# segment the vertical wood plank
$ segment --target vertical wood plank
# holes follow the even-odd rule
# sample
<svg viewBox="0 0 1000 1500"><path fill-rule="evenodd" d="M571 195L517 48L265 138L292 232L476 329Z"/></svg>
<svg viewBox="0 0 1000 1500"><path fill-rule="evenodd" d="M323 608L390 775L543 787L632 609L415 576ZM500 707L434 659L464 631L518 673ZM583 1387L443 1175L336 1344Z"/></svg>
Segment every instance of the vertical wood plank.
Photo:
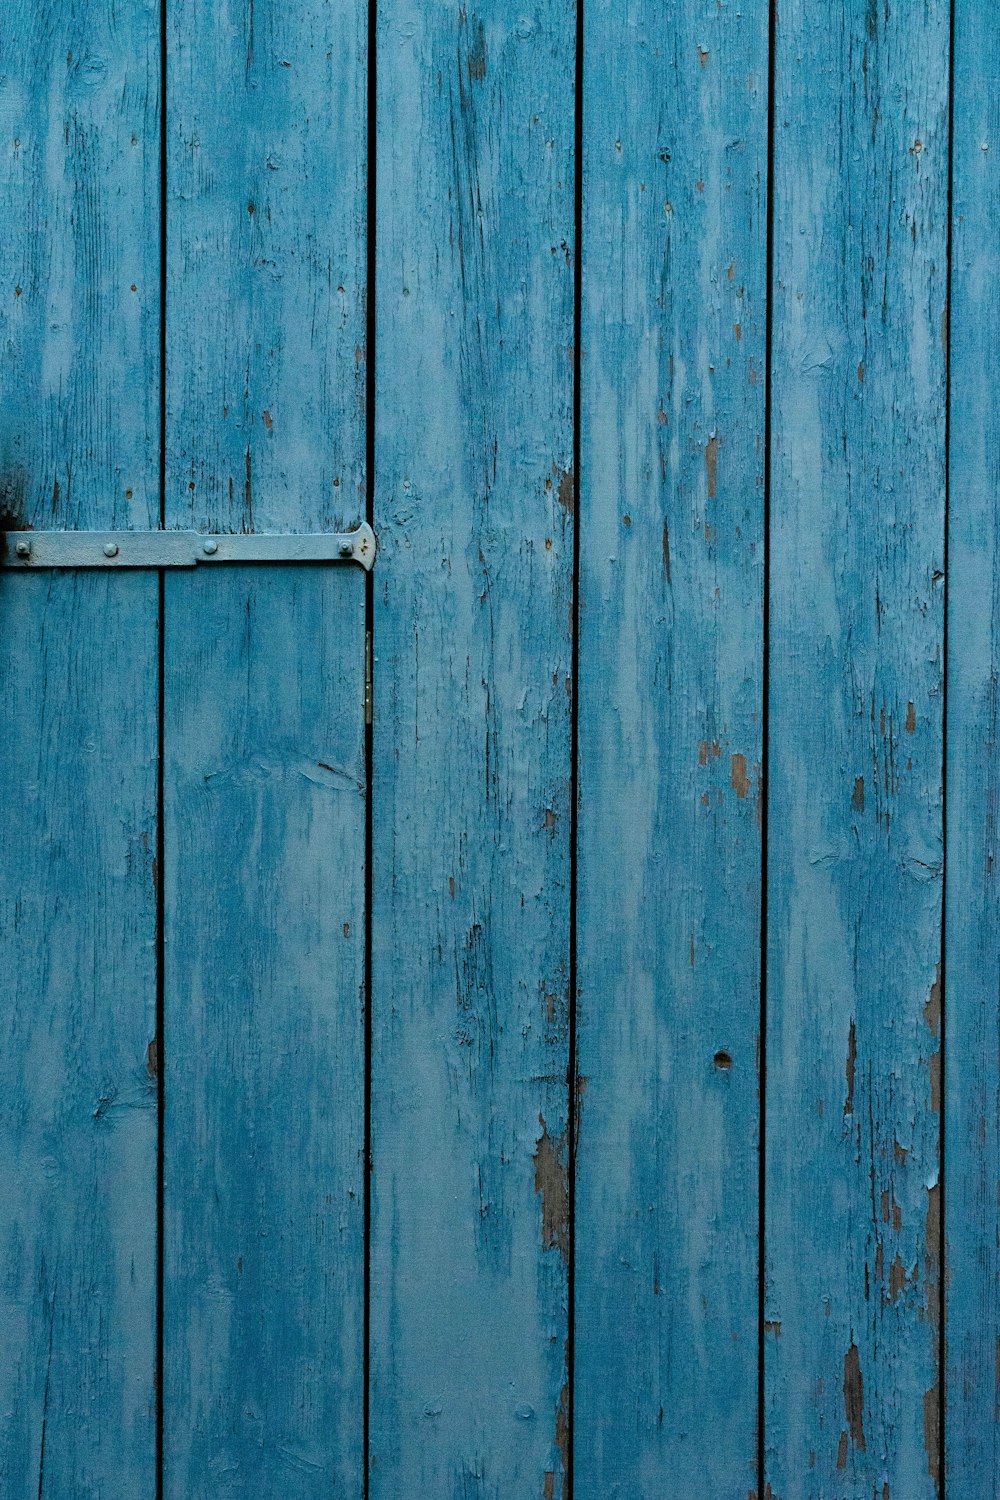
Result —
<svg viewBox="0 0 1000 1500"><path fill-rule="evenodd" d="M998 680L1000 676L1000 452L993 419L1000 368L995 332L1000 293L997 226L1000 221L1000 34L995 13L966 0L955 6L952 290L950 313L951 404L950 431L947 843L945 1115L947 1308L946 1492L950 1500L974 1500L994 1492L1000 1475L1000 1438L996 1415L1000 1396L1000 1216L997 1211L1000 1170L1000 901L996 868L1000 765L998 741Z"/></svg>
<svg viewBox="0 0 1000 1500"><path fill-rule="evenodd" d="M551 1497L564 1492L567 1439L567 1039L572 517L574 8L569 0L533 4L384 1L378 6L377 349L376 516L382 549L375 585L372 1327L371 1495Z"/></svg>
<svg viewBox="0 0 1000 1500"><path fill-rule="evenodd" d="M0 1127L0 1489L6 1495L109 1495L146 1500L155 1487L156 1092L146 1066L155 1027L156 578L57 575L0 580L0 685L6 813L0 845L0 1008L3 1018ZM152 3L56 2L10 9L0 30L0 348L0 517L4 526L146 526L158 512L158 129L159 11Z"/></svg>
<svg viewBox="0 0 1000 1500"><path fill-rule="evenodd" d="M358 1497L363 1487L364 1190L364 866L363 735L364 583L356 570L259 569L166 580L167 680L165 1102L165 1495L179 1499L206 1489L232 1496ZM235 531L326 529L355 523L363 513L366 62L367 7L348 4L171 0L168 8L167 523Z"/></svg>
<svg viewBox="0 0 1000 1500"><path fill-rule="evenodd" d="M367 7L362 0L221 0L168 0L167 447L167 524L239 531L335 530L364 514L366 61Z"/></svg>
<svg viewBox="0 0 1000 1500"><path fill-rule="evenodd" d="M158 445L159 419L159 8L152 0L131 0L125 8L105 0L78 6L67 0L11 9L0 36L0 115L5 168L0 175L0 221L3 227L0 267L0 401L0 511L10 525L147 527L159 514Z"/></svg>
<svg viewBox="0 0 1000 1500"><path fill-rule="evenodd" d="M155 585L141 577L62 574L0 577L0 701L4 706L5 827L0 844L0 1328L0 1488L5 1495L111 1495L148 1500L155 1482L156 1088L147 1068L147 1048L155 1035L156 641Z"/></svg>
<svg viewBox="0 0 1000 1500"><path fill-rule="evenodd" d="M175 578L167 603L165 683L165 1495L178 1498L211 1489L224 1497L356 1497L362 1494L364 801L362 692L363 582L355 570L258 567Z"/></svg>
<svg viewBox="0 0 1000 1500"><path fill-rule="evenodd" d="M944 2L907 10L848 0L823 27L800 0L781 5L776 48L772 431L767 1110L766 1491L787 1500L820 1495L931 1497L939 1483L939 989L942 851L942 679L949 16Z"/></svg>
<svg viewBox="0 0 1000 1500"><path fill-rule="evenodd" d="M666 1493L744 1495L755 1486L757 1398L758 1050L760 977L760 861L768 32L766 8L587 0L585 42L581 500L579 1048L582 1100L577 1158L575 1492L579 1499Z"/></svg>

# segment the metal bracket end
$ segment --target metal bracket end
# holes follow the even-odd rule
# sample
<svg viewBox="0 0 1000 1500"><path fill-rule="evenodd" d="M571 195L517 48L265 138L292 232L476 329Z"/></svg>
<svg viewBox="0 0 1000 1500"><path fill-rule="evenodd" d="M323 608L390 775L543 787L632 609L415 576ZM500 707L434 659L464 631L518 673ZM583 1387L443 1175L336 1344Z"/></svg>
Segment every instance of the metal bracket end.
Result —
<svg viewBox="0 0 1000 1500"><path fill-rule="evenodd" d="M378 550L375 533L366 521L350 533L300 533L205 534L192 531L9 531L3 537L0 567L13 570L120 568L190 568L203 564L230 563L234 564L277 563L323 564L354 561L370 572Z"/></svg>

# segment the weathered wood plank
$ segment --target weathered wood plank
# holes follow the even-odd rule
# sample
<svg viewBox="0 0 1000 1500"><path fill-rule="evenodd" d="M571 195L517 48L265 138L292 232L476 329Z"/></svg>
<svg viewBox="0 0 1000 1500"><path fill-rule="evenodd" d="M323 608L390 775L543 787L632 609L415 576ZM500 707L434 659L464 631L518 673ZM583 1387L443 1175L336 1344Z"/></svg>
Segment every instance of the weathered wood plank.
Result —
<svg viewBox="0 0 1000 1500"><path fill-rule="evenodd" d="M166 602L165 757L165 1495L177 1499L206 1491L241 1497L358 1497L363 1490L363 1347L364 939L363 580L355 569L243 567L171 578Z"/></svg>
<svg viewBox="0 0 1000 1500"><path fill-rule="evenodd" d="M378 9L377 393L376 518L382 549L375 583L374 982L371 1483L373 1496L475 1495L503 1500L562 1493L566 1460L568 929L572 523L573 90L575 21L571 0L543 0L528 8L496 0L475 7L383 0Z"/></svg>
<svg viewBox="0 0 1000 1500"><path fill-rule="evenodd" d="M662 1493L744 1495L755 1486L757 1399L758 1044L760 977L760 796L763 650L763 513L768 35L766 8L595 0L585 8L583 311L582 325L579 961L579 1067L583 1094L577 1155L575 1493L580 1499Z"/></svg>
<svg viewBox="0 0 1000 1500"><path fill-rule="evenodd" d="M167 522L231 530L334 530L364 514L366 61L367 7L362 0L249 0L168 0L167 451Z"/></svg>
<svg viewBox="0 0 1000 1500"><path fill-rule="evenodd" d="M948 6L901 9L852 0L822 26L802 0L781 5L776 44L768 886L766 1487L774 1496L932 1496L939 1482L939 962L941 929L945 327L948 157Z"/></svg>
<svg viewBox="0 0 1000 1500"><path fill-rule="evenodd" d="M1000 453L995 424L996 394L1000 386L1000 354L996 339L1000 276L997 234L1000 221L1000 33L995 12L970 0L958 0L955 11L952 289L950 313L951 403L948 592L949 599L945 1067L947 1334L946 1492L950 1500L975 1500L994 1493L1000 1480L1000 1248L1000 1075L1000 892L997 881L997 812L1000 801L1000 745L998 741L998 681L1000 677Z"/></svg>
<svg viewBox="0 0 1000 1500"><path fill-rule="evenodd" d="M159 345L159 8L149 0L133 0L124 8L108 0L77 6L68 0L11 8L0 34L0 117L5 167L0 175L0 344L4 350L0 369L0 512L24 525L144 527L158 517Z"/></svg>
<svg viewBox="0 0 1000 1500"><path fill-rule="evenodd" d="M7 576L0 577L0 702L4 704L3 771L6 811L0 847L0 1257L0 1489L4 1495L99 1495L148 1500L155 1482L156 1089L147 1069L147 1049L156 1032L156 655L155 581L135 576Z"/></svg>
<svg viewBox="0 0 1000 1500"><path fill-rule="evenodd" d="M0 979L3 1023L0 1200L0 1489L6 1494L150 1496L155 1484L156 1098L145 1057L155 1029L156 580L62 576L0 581L0 694L4 707L3 777L9 813L0 842ZM158 514L158 7L139 0L124 9L104 0L83 6L54 2L10 9L0 29L0 224L0 511L5 525L144 527Z"/></svg>
<svg viewBox="0 0 1000 1500"><path fill-rule="evenodd" d="M256 570L167 580L167 847L165 1404L166 1495L185 1497L206 1487L234 1496L357 1496L363 1487L364 1147L364 840L362 695L365 587L357 570ZM363 516L366 55L366 6L255 0L250 6L171 0L168 10L167 523L233 530L339 529Z"/></svg>

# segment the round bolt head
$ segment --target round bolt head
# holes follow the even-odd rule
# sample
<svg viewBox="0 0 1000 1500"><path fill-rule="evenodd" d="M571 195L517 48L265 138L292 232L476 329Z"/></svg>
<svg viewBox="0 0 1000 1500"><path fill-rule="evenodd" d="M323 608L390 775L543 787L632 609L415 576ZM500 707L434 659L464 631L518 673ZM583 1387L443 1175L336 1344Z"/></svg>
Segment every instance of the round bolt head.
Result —
<svg viewBox="0 0 1000 1500"><path fill-rule="evenodd" d="M112 558L118 554L119 550L118 545L112 542L108 542L104 544L103 549L104 555L109 558Z"/></svg>
<svg viewBox="0 0 1000 1500"><path fill-rule="evenodd" d="M346 539L340 542L339 551L341 557L346 558L353 556L354 546L352 541Z"/></svg>
<svg viewBox="0 0 1000 1500"><path fill-rule="evenodd" d="M29 541L21 539L17 542L15 550L17 556L24 558L30 556L31 547Z"/></svg>
<svg viewBox="0 0 1000 1500"><path fill-rule="evenodd" d="M203 552L207 555L212 555L216 553L218 549L218 544L216 540L210 538L203 541Z"/></svg>

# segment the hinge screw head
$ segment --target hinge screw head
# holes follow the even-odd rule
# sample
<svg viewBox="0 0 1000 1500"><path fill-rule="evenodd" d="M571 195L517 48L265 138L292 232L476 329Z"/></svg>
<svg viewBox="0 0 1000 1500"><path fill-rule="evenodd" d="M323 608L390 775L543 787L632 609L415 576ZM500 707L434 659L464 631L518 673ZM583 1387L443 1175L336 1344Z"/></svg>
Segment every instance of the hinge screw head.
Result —
<svg viewBox="0 0 1000 1500"><path fill-rule="evenodd" d="M26 558L30 556L31 548L29 541L22 539L17 542L15 550L18 557Z"/></svg>
<svg viewBox="0 0 1000 1500"><path fill-rule="evenodd" d="M118 545L112 542L108 542L104 544L103 549L104 555L109 558L112 558L118 554L119 550Z"/></svg>
<svg viewBox="0 0 1000 1500"><path fill-rule="evenodd" d="M218 549L218 544L216 540L210 538L203 541L203 552L207 555L212 555L216 553Z"/></svg>
<svg viewBox="0 0 1000 1500"><path fill-rule="evenodd" d="M340 542L339 553L342 558L348 558L354 555L354 543L350 540L346 539Z"/></svg>

